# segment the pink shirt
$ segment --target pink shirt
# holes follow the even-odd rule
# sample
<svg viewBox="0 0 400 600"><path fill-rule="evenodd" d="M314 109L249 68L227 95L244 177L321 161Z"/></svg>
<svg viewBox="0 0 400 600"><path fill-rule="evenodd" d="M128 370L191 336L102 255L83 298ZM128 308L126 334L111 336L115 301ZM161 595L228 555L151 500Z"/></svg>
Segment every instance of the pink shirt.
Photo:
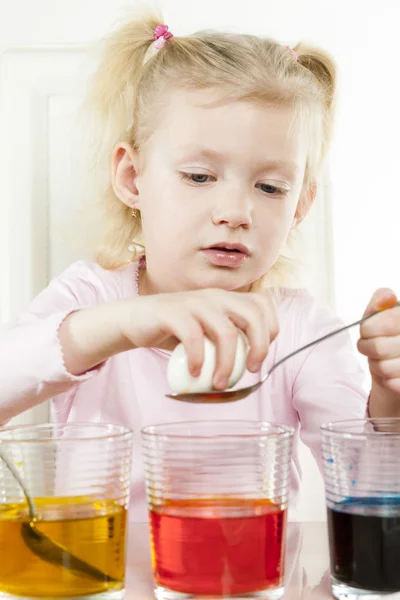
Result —
<svg viewBox="0 0 400 600"><path fill-rule="evenodd" d="M139 348L112 357L99 367L81 376L73 376L66 371L58 338L58 328L67 314L74 310L137 295L137 261L119 271L107 271L94 263L79 261L69 268L36 297L27 311L19 316L15 323L5 328L0 337L0 423L4 424L19 413L47 399L52 399L52 419L57 422L106 422L122 424L134 430L133 462L131 494L131 518L142 521L147 518L140 443L140 429L149 424L187 420L228 419L267 420L294 426L296 433L291 469L291 513L293 517L301 479L297 447L298 435L312 451L320 467L319 430L321 424L331 420L365 417L367 396L362 386L364 374L355 356L348 333L343 333L290 359L277 369L260 389L245 399L228 405L191 405L166 398L169 388L166 377L169 352L153 348ZM321 306L305 291L281 288L274 291L281 332L272 344L262 372L277 360L298 347L340 326L341 322L325 308ZM238 386L248 385L258 380L261 375L246 372Z"/></svg>

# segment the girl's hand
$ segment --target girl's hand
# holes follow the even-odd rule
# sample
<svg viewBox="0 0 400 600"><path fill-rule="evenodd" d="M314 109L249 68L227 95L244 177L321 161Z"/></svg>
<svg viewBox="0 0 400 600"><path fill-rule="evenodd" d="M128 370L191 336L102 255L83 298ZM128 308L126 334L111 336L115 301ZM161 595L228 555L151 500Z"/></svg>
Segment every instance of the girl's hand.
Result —
<svg viewBox="0 0 400 600"><path fill-rule="evenodd" d="M371 402L373 398L374 386L381 396L387 392L387 400L392 402L394 397L398 395L398 401L400 409L400 307L395 305L397 301L396 295L390 289L380 289L375 292L364 314L366 315L389 305L394 307L380 313L363 323L360 328L360 338L358 342L358 349L363 355L367 356L373 383L373 389L371 395ZM379 398L379 405L385 402L385 398ZM389 416L387 413L381 416Z"/></svg>
<svg viewBox="0 0 400 600"><path fill-rule="evenodd" d="M126 302L126 310L121 311L121 332L133 347L162 347L172 349L178 341L182 342L187 354L190 373L196 378L200 373L204 357L204 336L208 337L216 344L217 362L213 380L214 387L222 389L226 387L234 365L238 328L244 332L249 342L249 350L246 367L253 372L259 370L268 352L271 341L275 338L278 332L278 324L275 306L269 293L247 293L231 292L218 289L203 290L144 296Z"/></svg>

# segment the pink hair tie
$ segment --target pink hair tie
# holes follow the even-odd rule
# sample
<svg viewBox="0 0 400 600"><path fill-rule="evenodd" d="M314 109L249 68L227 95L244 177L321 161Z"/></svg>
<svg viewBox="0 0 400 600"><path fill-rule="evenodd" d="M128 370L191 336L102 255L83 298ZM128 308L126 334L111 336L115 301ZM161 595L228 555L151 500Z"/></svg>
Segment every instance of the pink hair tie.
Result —
<svg viewBox="0 0 400 600"><path fill-rule="evenodd" d="M168 26L164 24L160 24L155 28L154 35L154 39L153 46L158 49L159 49L163 48L167 40L174 36L173 35L172 33L168 31Z"/></svg>
<svg viewBox="0 0 400 600"><path fill-rule="evenodd" d="M285 47L291 55L295 62L299 61L298 60L298 55L295 50L294 50L289 46L285 46Z"/></svg>

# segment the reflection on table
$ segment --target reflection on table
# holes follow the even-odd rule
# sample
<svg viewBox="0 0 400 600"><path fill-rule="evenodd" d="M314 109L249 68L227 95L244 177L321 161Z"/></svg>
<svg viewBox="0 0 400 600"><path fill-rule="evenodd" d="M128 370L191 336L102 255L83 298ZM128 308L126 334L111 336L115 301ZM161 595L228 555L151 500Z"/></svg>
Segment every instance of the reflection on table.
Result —
<svg viewBox="0 0 400 600"><path fill-rule="evenodd" d="M284 600L332 600L329 583L329 561L326 523L290 523L288 527L285 592ZM148 524L131 524L129 534L126 592L125 600L154 600L148 528Z"/></svg>

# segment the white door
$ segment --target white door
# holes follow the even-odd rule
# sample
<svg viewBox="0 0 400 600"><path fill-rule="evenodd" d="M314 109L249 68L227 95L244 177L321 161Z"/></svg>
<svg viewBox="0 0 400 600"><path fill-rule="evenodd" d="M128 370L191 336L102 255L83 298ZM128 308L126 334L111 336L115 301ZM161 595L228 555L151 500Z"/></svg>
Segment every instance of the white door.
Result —
<svg viewBox="0 0 400 600"><path fill-rule="evenodd" d="M15 0L8 2L0 0L0 48L3 52L0 62L0 183L2 192L0 210L0 255L1 321L6 322L18 313L56 275L76 257L65 227L81 199L83 168L74 158L77 154L75 120L87 73L87 44L109 29L131 3L114 0L70 0L62 3L51 0ZM331 303L332 298L329 188L325 187L322 192L311 217L304 226L309 238L312 260L309 266L307 283L318 297ZM163 4L170 29L177 34L205 27L224 27L241 30L243 25L243 14L228 0L217 2L203 0L202 11L192 11L185 0L165 0ZM297 10L296 30L301 30L299 18L307 32L311 28L307 14L297 9L294 1L253 0L254 18L247 23L248 30L271 35L276 25L275 34L289 42L294 33L293 25L287 26L286 13L290 10ZM321 482L313 461L303 447L303 461L307 486L314 491L303 498L302 519L324 518ZM43 405L15 419L14 423L47 421L48 417L47 405ZM257 15L270 14L264 31ZM310 1L310 7L318 5ZM228 11L230 22L226 22Z"/></svg>

